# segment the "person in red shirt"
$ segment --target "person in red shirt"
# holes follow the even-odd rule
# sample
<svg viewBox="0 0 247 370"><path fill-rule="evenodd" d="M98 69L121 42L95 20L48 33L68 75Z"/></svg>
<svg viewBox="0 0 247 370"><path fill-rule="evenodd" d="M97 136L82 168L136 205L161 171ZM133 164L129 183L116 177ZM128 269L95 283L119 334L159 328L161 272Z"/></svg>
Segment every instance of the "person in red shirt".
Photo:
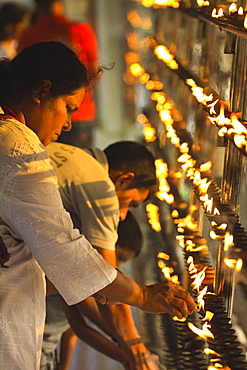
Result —
<svg viewBox="0 0 247 370"><path fill-rule="evenodd" d="M25 31L20 39L17 51L18 53L28 46L39 42L51 40L63 42L67 46L71 48L77 55L87 68L88 72L93 75L99 68L96 36L91 26L86 23L78 23L71 20L64 15L64 5L62 0L35 0L36 6L36 11L32 26ZM92 133L94 125L94 119L96 114L95 103L92 95L92 91L87 91L79 110L73 116L73 127L71 131L60 136L59 141L80 147L92 147Z"/></svg>

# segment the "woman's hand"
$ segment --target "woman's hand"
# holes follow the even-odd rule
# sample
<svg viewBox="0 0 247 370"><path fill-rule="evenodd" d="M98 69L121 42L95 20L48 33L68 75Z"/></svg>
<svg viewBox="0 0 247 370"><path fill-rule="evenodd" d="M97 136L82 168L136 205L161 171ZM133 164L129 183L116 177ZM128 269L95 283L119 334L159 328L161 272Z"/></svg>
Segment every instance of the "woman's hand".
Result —
<svg viewBox="0 0 247 370"><path fill-rule="evenodd" d="M190 294L180 285L167 281L147 286L142 286L143 290L144 297L143 301L143 305L139 308L146 312L153 313L169 313L175 315L179 318L187 317L188 315L193 313L196 309L196 305Z"/></svg>

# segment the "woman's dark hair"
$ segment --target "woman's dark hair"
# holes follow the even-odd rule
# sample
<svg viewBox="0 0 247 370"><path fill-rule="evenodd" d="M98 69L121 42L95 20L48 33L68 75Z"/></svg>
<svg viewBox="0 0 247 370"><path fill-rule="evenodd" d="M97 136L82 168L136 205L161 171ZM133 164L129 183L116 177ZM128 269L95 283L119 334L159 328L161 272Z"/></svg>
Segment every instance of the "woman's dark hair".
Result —
<svg viewBox="0 0 247 370"><path fill-rule="evenodd" d="M11 32L16 32L9 29L6 29L6 25L11 24L15 25L23 21L23 20L29 13L28 9L24 6L20 4L13 2L7 2L9 3L4 3L0 8L0 40L5 40L6 38L7 37L12 36Z"/></svg>
<svg viewBox="0 0 247 370"><path fill-rule="evenodd" d="M157 191L157 182L155 166L155 159L153 155L149 149L144 145L138 142L132 141L121 141L115 143L108 146L104 151L107 157L109 166L109 172L120 171L123 173L129 172L133 172L135 176L128 189L138 188L143 188L148 189L152 192Z"/></svg>
<svg viewBox="0 0 247 370"><path fill-rule="evenodd" d="M125 219L125 220L119 222L118 229L118 239L116 243L116 244L120 246L121 248L130 250L134 252L136 257L140 254L142 247L143 240L142 233L140 229L139 225L136 219L130 211L128 211L127 215Z"/></svg>
<svg viewBox="0 0 247 370"><path fill-rule="evenodd" d="M51 93L54 98L65 95L70 95L80 88L88 86L90 81L85 66L79 60L74 52L62 43L54 41L47 41L34 44L26 48L11 61L5 59L0 59L0 105L8 105L9 103L18 104L20 96L25 92L30 92L45 80L49 80L52 82Z"/></svg>

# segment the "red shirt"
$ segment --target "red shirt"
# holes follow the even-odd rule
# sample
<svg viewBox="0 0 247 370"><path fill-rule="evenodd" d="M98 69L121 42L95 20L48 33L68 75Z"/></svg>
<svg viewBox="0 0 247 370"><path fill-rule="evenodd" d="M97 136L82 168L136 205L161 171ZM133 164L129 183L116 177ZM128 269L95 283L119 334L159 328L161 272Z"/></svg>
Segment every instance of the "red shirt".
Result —
<svg viewBox="0 0 247 370"><path fill-rule="evenodd" d="M73 50L77 55L80 60L84 63L87 68L98 60L97 47L97 39L90 25L83 23L77 23L70 20L64 16L42 15L36 21L36 23L25 31L19 42L18 49L18 53L28 46L38 42L52 40L61 41ZM78 111L72 116L72 120L75 121L92 120L95 116L95 104L92 97L92 93L86 92L82 103Z"/></svg>

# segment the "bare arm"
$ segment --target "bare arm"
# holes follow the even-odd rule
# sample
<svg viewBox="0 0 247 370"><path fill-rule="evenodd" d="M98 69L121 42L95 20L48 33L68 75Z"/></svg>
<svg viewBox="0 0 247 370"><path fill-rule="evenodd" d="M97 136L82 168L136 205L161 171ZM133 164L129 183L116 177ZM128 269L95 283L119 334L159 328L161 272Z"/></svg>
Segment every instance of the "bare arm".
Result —
<svg viewBox="0 0 247 370"><path fill-rule="evenodd" d="M75 306L69 306L62 300L63 304L63 308L66 314L68 320L74 332L77 336L79 338L93 348L107 356L121 363L124 363L128 361L127 357L124 353L119 347L119 346L110 341L110 340L100 333L87 325L81 314L80 314Z"/></svg>

